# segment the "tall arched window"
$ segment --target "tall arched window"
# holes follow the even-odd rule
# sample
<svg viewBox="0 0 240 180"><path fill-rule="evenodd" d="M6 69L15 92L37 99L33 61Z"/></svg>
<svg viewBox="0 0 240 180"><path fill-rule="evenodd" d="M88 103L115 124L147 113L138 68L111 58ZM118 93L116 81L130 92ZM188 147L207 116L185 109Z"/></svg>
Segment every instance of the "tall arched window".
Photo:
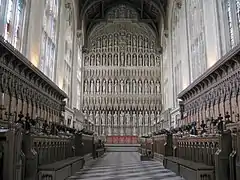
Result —
<svg viewBox="0 0 240 180"><path fill-rule="evenodd" d="M174 6L172 18L172 61L173 61L172 65L173 69L172 68L173 74L173 82L174 86L173 89L173 93L174 107L177 107L178 103L177 102L177 95L182 89L182 78L181 52L181 29L183 28L182 25L183 23L180 21L184 18L181 17L183 14L182 4L176 1Z"/></svg>
<svg viewBox="0 0 240 180"><path fill-rule="evenodd" d="M0 5L1 3L0 10L0 15L3 14L3 9L5 9L4 22L4 38L9 42L17 49L21 52L22 50L23 31L24 27L25 1L23 0L8 0L4 2L3 0L0 0Z"/></svg>
<svg viewBox="0 0 240 180"><path fill-rule="evenodd" d="M82 74L80 73L82 73L81 69L82 65L81 67L82 61L82 53L81 48L82 48L81 44L78 48L77 67L77 107L80 111L81 99L81 95L82 91L81 86L82 88L81 84L82 80Z"/></svg>
<svg viewBox="0 0 240 180"><path fill-rule="evenodd" d="M229 47L232 48L239 44L240 28L240 0L224 0L225 4L225 6L224 8L226 12L226 16L227 16L224 22L227 21L226 24L228 32L228 36L227 42L229 43Z"/></svg>
<svg viewBox="0 0 240 180"><path fill-rule="evenodd" d="M69 97L71 97L72 87L72 80L73 62L73 9L71 5L72 4L66 4L64 10L65 17L66 19L64 20L65 34L64 54L64 78L66 83L64 88L63 90L67 93ZM72 102L68 101L67 105L71 105L69 104ZM71 100L71 98L68 99Z"/></svg>
<svg viewBox="0 0 240 180"><path fill-rule="evenodd" d="M236 7L237 15L238 27L240 31L240 0L236 0Z"/></svg>
<svg viewBox="0 0 240 180"><path fill-rule="evenodd" d="M59 4L59 0L46 0L45 3L44 13L42 31L42 36L41 51L40 68L42 72L46 75L52 80L54 79L55 69L55 65L56 43L57 27Z"/></svg>
<svg viewBox="0 0 240 180"><path fill-rule="evenodd" d="M187 3L188 23L188 32L190 49L190 53L191 73L191 77L192 81L193 81L203 73L204 73L207 67L206 51L205 42L205 33L204 22L203 5L203 1L201 0L192 0L190 1L186 1Z"/></svg>
<svg viewBox="0 0 240 180"><path fill-rule="evenodd" d="M230 4L231 0L227 0L226 4L227 6L227 16L228 22L229 36L230 46L231 48L234 47L235 42L234 41L233 23L232 16L232 11L231 2Z"/></svg>

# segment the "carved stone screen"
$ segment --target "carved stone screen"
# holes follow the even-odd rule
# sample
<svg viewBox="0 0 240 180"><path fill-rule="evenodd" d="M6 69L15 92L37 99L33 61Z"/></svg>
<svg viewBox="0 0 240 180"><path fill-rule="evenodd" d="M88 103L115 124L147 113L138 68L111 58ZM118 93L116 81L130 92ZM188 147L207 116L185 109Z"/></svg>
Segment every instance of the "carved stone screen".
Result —
<svg viewBox="0 0 240 180"><path fill-rule="evenodd" d="M148 25L138 22L138 15L136 11L125 5L119 5L108 12L106 21L102 22L95 26L89 34L88 41L88 47L84 54L83 97L83 111L85 118L94 123L94 130L100 135L104 135L111 136L115 135L122 136L133 136L146 134L153 130L153 124L160 119L161 101L160 72L160 55L156 53L156 35Z"/></svg>

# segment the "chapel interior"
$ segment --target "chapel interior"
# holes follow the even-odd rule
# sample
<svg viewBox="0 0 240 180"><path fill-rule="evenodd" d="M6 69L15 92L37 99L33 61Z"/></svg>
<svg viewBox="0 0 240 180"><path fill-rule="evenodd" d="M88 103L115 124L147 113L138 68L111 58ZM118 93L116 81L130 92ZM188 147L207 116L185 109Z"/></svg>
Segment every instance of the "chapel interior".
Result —
<svg viewBox="0 0 240 180"><path fill-rule="evenodd" d="M100 180L135 180L159 179L168 180L240 180L240 0L0 0L0 180L69 180L73 179Z"/></svg>

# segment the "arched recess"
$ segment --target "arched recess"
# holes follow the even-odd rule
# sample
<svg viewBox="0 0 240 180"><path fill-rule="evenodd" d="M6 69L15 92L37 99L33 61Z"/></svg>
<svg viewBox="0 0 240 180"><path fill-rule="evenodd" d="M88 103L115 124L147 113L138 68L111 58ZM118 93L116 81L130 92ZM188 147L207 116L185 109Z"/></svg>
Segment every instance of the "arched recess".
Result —
<svg viewBox="0 0 240 180"><path fill-rule="evenodd" d="M155 62L158 54L157 49L157 36L154 30L153 30L147 25L138 21L138 15L136 11L129 7L125 5L120 5L108 11L106 22L102 22L96 25L88 35L88 44L86 47L88 51L84 54L84 66L100 66L98 65L106 66L124 66L133 65L144 66L145 64L142 59L144 57L150 57L150 55L154 59L152 63L147 63L148 66L154 65L159 63ZM137 63L130 63L136 61L137 58Z"/></svg>

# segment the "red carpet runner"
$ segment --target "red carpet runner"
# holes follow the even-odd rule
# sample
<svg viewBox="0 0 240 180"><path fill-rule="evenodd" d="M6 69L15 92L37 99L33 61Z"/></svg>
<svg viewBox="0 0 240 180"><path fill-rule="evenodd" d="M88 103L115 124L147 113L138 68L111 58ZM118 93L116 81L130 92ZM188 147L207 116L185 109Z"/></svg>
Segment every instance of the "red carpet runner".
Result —
<svg viewBox="0 0 240 180"><path fill-rule="evenodd" d="M136 136L107 136L107 142L105 143L110 144L137 144L138 142L138 137Z"/></svg>

